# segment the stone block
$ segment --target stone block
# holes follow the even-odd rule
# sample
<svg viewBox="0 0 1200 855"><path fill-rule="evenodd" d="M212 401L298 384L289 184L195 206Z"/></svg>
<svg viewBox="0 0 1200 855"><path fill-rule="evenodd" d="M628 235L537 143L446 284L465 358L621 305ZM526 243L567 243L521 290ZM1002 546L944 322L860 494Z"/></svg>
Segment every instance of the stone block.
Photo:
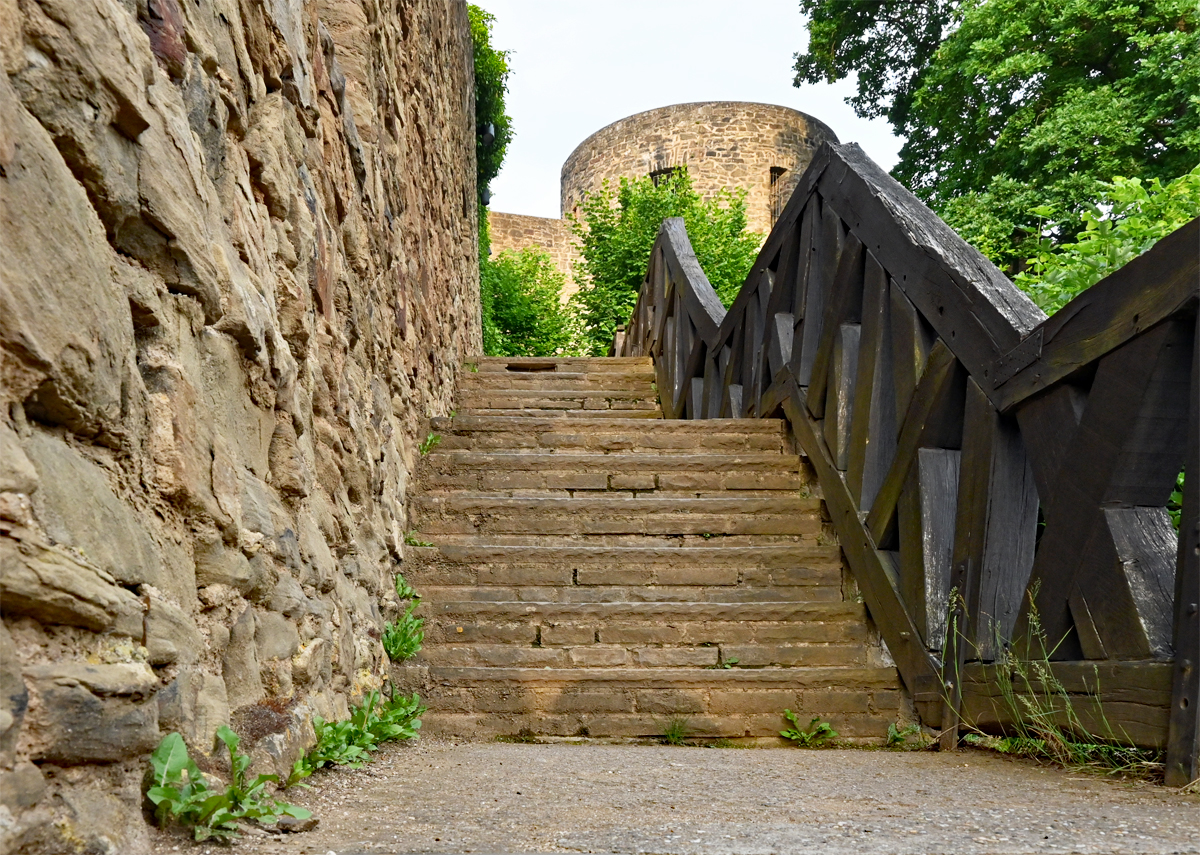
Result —
<svg viewBox="0 0 1200 855"><path fill-rule="evenodd" d="M84 563L62 548L29 541L17 541L0 535L0 609L6 614L30 616L42 622L79 626L99 632L110 632L131 637L142 637L143 605L135 595L118 585L113 577L104 571Z"/></svg>
<svg viewBox="0 0 1200 855"><path fill-rule="evenodd" d="M21 726L29 705L29 694L22 675L16 647L6 626L0 622L0 766L8 766L13 762L17 741L21 732Z"/></svg>
<svg viewBox="0 0 1200 855"><path fill-rule="evenodd" d="M31 759L65 765L99 762L114 762L140 756L154 748L159 738L157 704L149 701L157 687L157 679L146 665L87 665L80 662L28 667L24 672L36 699L27 718L28 745Z"/></svg>
<svg viewBox="0 0 1200 855"><path fill-rule="evenodd" d="M634 711L634 702L632 693L617 689L606 691L584 691L568 689L564 690L543 690L539 692L538 708L546 712L557 714L583 714L590 715L608 713L630 713Z"/></svg>
<svg viewBox="0 0 1200 855"><path fill-rule="evenodd" d="M30 808L42 798L47 788L45 777L39 768L31 763L25 762L17 764L9 771L0 770L0 803L15 812Z"/></svg>
<svg viewBox="0 0 1200 855"><path fill-rule="evenodd" d="M78 549L92 562L121 583L153 585L179 601L187 601L195 594L193 576L180 567L165 568L157 545L142 524L140 515L116 496L103 469L58 438L36 430L25 443L25 448L39 474L40 486L35 496L35 509L46 531L55 541Z"/></svg>
<svg viewBox="0 0 1200 855"><path fill-rule="evenodd" d="M652 622L645 625L623 624L605 624L599 628L599 642L607 644L676 644L683 640L685 632L683 627L659 622Z"/></svg>
<svg viewBox="0 0 1200 855"><path fill-rule="evenodd" d="M628 650L618 647L606 647L593 646L589 647L578 647L569 649L569 660L572 665L583 667L621 667L630 664L630 654Z"/></svg>
<svg viewBox="0 0 1200 855"><path fill-rule="evenodd" d="M700 648L671 647L657 648L649 647L636 650L634 654L638 664L645 667L706 667L715 666L718 661L718 647Z"/></svg>
<svg viewBox="0 0 1200 855"><path fill-rule="evenodd" d="M7 74L0 81L0 115L6 117L0 135L0 155L6 175L0 213L5 238L0 244L0 270L4 270L4 286L0 291L0 352L5 353L6 400L28 400L30 410L45 420L92 436L106 429L120 430L122 382L132 373L133 331L125 294L109 273L110 250L103 227L83 187L76 181L44 125L23 106ZM47 110L72 110L50 95ZM79 53L67 40L62 46L70 56ZM46 63L51 68L63 68L61 63ZM87 319L86 323L71 322L67 319Z"/></svg>
<svg viewBox="0 0 1200 855"><path fill-rule="evenodd" d="M636 708L639 713L648 713L656 715L674 715L704 712L707 706L706 697L702 691L694 691L667 689L640 689L635 692Z"/></svg>
<svg viewBox="0 0 1200 855"><path fill-rule="evenodd" d="M301 586L293 577L281 573L268 599L269 606L273 610L289 618L299 618L310 611L310 603Z"/></svg>
<svg viewBox="0 0 1200 855"><path fill-rule="evenodd" d="M178 674L157 696L160 729L164 732L178 731L183 736L190 749L212 755L217 750L214 738L217 727L230 724L230 712L225 683L221 677L193 667L181 668Z"/></svg>
<svg viewBox="0 0 1200 855"><path fill-rule="evenodd" d="M656 489L656 475L650 474L631 473L633 474L614 474L609 477L609 485L612 490L627 490L648 491Z"/></svg>
<svg viewBox="0 0 1200 855"><path fill-rule="evenodd" d="M280 613L271 611L265 612L260 611L256 614L254 635L257 653L260 661L271 659L289 659L298 651L300 644L299 634L295 624Z"/></svg>
<svg viewBox="0 0 1200 855"><path fill-rule="evenodd" d="M788 690L772 691L753 691L729 689L713 689L709 694L709 712L718 715L741 715L778 713L781 717L781 729L786 722L782 719L782 710L787 709L796 709L799 704L797 692Z"/></svg>
<svg viewBox="0 0 1200 855"><path fill-rule="evenodd" d="M0 421L0 492L9 492L30 493L37 489L38 472L28 458L20 444L16 433L4 423Z"/></svg>
<svg viewBox="0 0 1200 855"><path fill-rule="evenodd" d="M248 560L239 550L226 547L218 538L197 541L195 555L195 577L197 586L224 585L245 594L253 587L255 574Z"/></svg>
<svg viewBox="0 0 1200 855"><path fill-rule="evenodd" d="M541 639L543 645L559 647L590 644L594 642L597 630L597 626L564 624L565 625L544 625L541 630Z"/></svg>
<svg viewBox="0 0 1200 855"><path fill-rule="evenodd" d="M145 633L144 642L148 652L149 661L152 665L189 664L196 661L203 653L203 642L194 621L179 607L159 596L150 595L145 620Z"/></svg>
<svg viewBox="0 0 1200 855"><path fill-rule="evenodd" d="M233 710L255 702L265 697L261 679L259 660L255 637L256 631L255 609L247 605L230 630L229 643L222 659L222 674L226 687L229 706Z"/></svg>

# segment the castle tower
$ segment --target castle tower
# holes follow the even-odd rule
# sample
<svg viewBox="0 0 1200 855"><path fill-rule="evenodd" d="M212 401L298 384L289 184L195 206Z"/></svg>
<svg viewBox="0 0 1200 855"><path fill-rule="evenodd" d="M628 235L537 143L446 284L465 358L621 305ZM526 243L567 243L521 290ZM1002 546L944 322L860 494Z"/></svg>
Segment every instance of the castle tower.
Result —
<svg viewBox="0 0 1200 855"><path fill-rule="evenodd" d="M564 163L561 173L561 219L489 212L493 253L534 246L545 249L568 278L568 291L574 291L570 267L577 258L566 214L576 211L585 194L599 190L606 179L615 184L620 178L661 177L686 166L701 197L710 198L722 189L746 189L748 227L764 235L768 233L822 141L838 142L833 130L812 116L785 106L743 102L699 102L667 106L635 114L602 128L580 143Z"/></svg>

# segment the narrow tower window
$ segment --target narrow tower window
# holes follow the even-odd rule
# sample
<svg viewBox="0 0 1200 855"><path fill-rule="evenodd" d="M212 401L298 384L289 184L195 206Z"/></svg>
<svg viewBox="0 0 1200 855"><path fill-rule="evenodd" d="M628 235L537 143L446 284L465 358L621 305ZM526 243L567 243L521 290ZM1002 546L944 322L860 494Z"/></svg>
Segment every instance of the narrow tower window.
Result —
<svg viewBox="0 0 1200 855"><path fill-rule="evenodd" d="M667 181L673 176L680 171L680 167L665 167L651 171L649 175L655 187L659 186L662 182Z"/></svg>
<svg viewBox="0 0 1200 855"><path fill-rule="evenodd" d="M784 195L783 176L787 173L787 169L783 167L773 166L770 170L769 182L771 221L772 227L777 222L787 201Z"/></svg>

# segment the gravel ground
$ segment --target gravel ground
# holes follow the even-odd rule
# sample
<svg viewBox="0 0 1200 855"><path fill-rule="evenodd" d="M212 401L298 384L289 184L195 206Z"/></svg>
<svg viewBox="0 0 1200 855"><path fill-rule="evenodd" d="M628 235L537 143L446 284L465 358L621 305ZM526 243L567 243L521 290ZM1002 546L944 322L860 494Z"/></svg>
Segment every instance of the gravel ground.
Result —
<svg viewBox="0 0 1200 855"><path fill-rule="evenodd" d="M381 855L393 853L581 852L680 855L758 855L762 853L858 853L983 855L987 853L1200 853L1200 797L1151 785L1111 781L970 750L954 753L776 749L716 749L635 745L454 743L423 740L414 744L388 746L363 770L318 773L310 790L292 790L287 797L312 809L321 821L317 830L301 834L244 837L233 849L235 855ZM155 853L230 852L226 847L200 846L162 836Z"/></svg>

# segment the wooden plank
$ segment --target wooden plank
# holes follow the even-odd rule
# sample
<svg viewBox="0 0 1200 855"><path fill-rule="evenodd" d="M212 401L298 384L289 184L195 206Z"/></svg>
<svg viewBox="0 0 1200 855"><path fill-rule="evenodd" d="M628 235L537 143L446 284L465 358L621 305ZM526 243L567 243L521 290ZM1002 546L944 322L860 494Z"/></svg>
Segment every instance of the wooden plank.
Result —
<svg viewBox="0 0 1200 855"><path fill-rule="evenodd" d="M684 308L701 337L708 341L715 339L718 330L725 317L726 310L699 264L688 238L683 218L668 218L663 221L659 234L664 244L665 258L678 272L684 286L679 289Z"/></svg>
<svg viewBox="0 0 1200 855"><path fill-rule="evenodd" d="M808 403L815 418L823 418L826 386L829 380L831 358L843 324L860 322L863 296L863 280L865 260L865 250L861 242L851 233L846 238L831 289L826 298L820 336L813 359L808 392Z"/></svg>
<svg viewBox="0 0 1200 855"><path fill-rule="evenodd" d="M889 533L893 532L896 505L910 467L916 458L918 447L958 448L961 444L962 411L965 377L962 367L946 345L939 340L931 351L924 373L912 398L897 443L896 454L867 517L867 527L875 543L884 544L890 541Z"/></svg>
<svg viewBox="0 0 1200 855"><path fill-rule="evenodd" d="M1198 316L1193 336L1190 394L1190 408L1185 465L1185 485L1177 556L1174 621L1174 659L1169 730L1166 757L1166 783L1171 786L1183 786L1200 777L1200 316Z"/></svg>
<svg viewBox="0 0 1200 855"><path fill-rule="evenodd" d="M1016 681L1015 706L1024 714L1027 708L1021 697L1032 700L1036 707L1059 710L1051 719L1061 729L1073 723L1067 716L1061 692L1066 691L1074 717L1086 732L1081 737L1161 749L1166 742L1171 664L1157 661L1131 661L1127 662L1054 662L1049 666L1055 682L1039 681L1028 663L1023 667L1030 679ZM971 725L987 732L1015 732L1013 703L1005 699L1005 691L1014 685L1011 667L969 663L964 668L963 718Z"/></svg>
<svg viewBox="0 0 1200 855"><path fill-rule="evenodd" d="M1042 336L1039 358L1000 384L991 394L998 407L1006 410L1041 390L1047 388L1164 320L1177 314L1200 295L1200 221L1199 217L1157 243L1154 247L1079 295L1042 324L1035 333Z"/></svg>
<svg viewBox="0 0 1200 855"><path fill-rule="evenodd" d="M877 549L860 521L856 504L839 475L827 448L807 410L803 391L792 380L790 391L782 405L800 446L808 456L824 492L826 504L846 558L862 593L867 606L888 647L903 681L914 695L938 679L938 667L921 642L916 626L902 604L887 554ZM928 717L930 710L927 696L923 693L917 698L919 712Z"/></svg>
<svg viewBox="0 0 1200 855"><path fill-rule="evenodd" d="M853 419L854 387L857 377L861 325L853 323L844 323L839 326L829 371L831 378L826 390L827 398L823 427L826 440L838 469L844 472L848 465L851 424Z"/></svg>
<svg viewBox="0 0 1200 855"><path fill-rule="evenodd" d="M924 372L927 359L936 337L931 328L921 319L920 315L893 278L889 284L891 330L892 336L896 418L895 432L898 434L918 382Z"/></svg>
<svg viewBox="0 0 1200 855"><path fill-rule="evenodd" d="M967 588L967 626L975 657L988 661L995 659L1010 638L1023 604L1033 562L1037 527L1038 496L1018 426L1013 418L1000 416L974 379L968 382L966 415L964 425L964 467L979 467L968 476L979 481L972 487L983 490L982 521L974 518L979 506L960 508L960 523L982 524L978 532L969 532L971 550L960 553L956 537L955 563L970 557L980 569Z"/></svg>
<svg viewBox="0 0 1200 855"><path fill-rule="evenodd" d="M773 376L789 362L793 344L794 319L791 313L778 312L771 316L772 323L768 347L768 356L769 376Z"/></svg>
<svg viewBox="0 0 1200 855"><path fill-rule="evenodd" d="M947 449L919 449L916 463L912 468L899 505L901 587L905 604L919 629L926 647L938 651L944 649L949 598L961 452Z"/></svg>
<svg viewBox="0 0 1200 855"><path fill-rule="evenodd" d="M978 251L968 245L915 197L870 160L855 144L835 146L830 166L818 181L818 194L851 224L883 266L895 275L902 290L974 376L985 377L999 356L1008 352L1045 319L1045 315ZM843 175L838 167L840 161L850 167Z"/></svg>
<svg viewBox="0 0 1200 855"><path fill-rule="evenodd" d="M1053 491L1064 459L1074 440L1087 398L1087 390L1069 382L1063 382L1044 394L1025 401L1014 411L1022 434L1033 471L1039 496L1043 504L1048 505L1053 501Z"/></svg>
<svg viewBox="0 0 1200 855"><path fill-rule="evenodd" d="M1190 319L1163 322L1100 360L1076 437L1061 466L1049 501L1043 508L1046 523L1030 582L1038 586L1036 605L1041 626L1052 641L1066 638L1073 628L1068 602L1076 587L1085 592L1091 615L1106 633L1103 641L1108 655L1123 658L1150 656L1171 642L1157 633L1162 621L1157 614L1137 612L1135 605L1158 609L1159 597L1144 598L1137 588L1161 588L1164 561L1150 556L1162 551L1169 535L1161 530L1165 515L1139 514L1136 520L1112 512L1125 508L1163 508L1182 465L1186 441L1194 328ZM1122 555L1138 561L1136 565L1124 565ZM1073 659L1070 644L1062 650Z"/></svg>
<svg viewBox="0 0 1200 855"><path fill-rule="evenodd" d="M830 299L835 274L839 266L845 232L843 223L831 206L822 199L820 224L815 238L806 289L804 314L805 322L796 377L802 387L810 385L815 360L822 333L826 302Z"/></svg>
<svg viewBox="0 0 1200 855"><path fill-rule="evenodd" d="M891 336L889 286L887 274L868 252L864 274L864 296L858 377L853 411L855 415L851 427L850 452L847 470L847 484L861 507L870 507L873 503L883 479L895 455L897 434Z"/></svg>

